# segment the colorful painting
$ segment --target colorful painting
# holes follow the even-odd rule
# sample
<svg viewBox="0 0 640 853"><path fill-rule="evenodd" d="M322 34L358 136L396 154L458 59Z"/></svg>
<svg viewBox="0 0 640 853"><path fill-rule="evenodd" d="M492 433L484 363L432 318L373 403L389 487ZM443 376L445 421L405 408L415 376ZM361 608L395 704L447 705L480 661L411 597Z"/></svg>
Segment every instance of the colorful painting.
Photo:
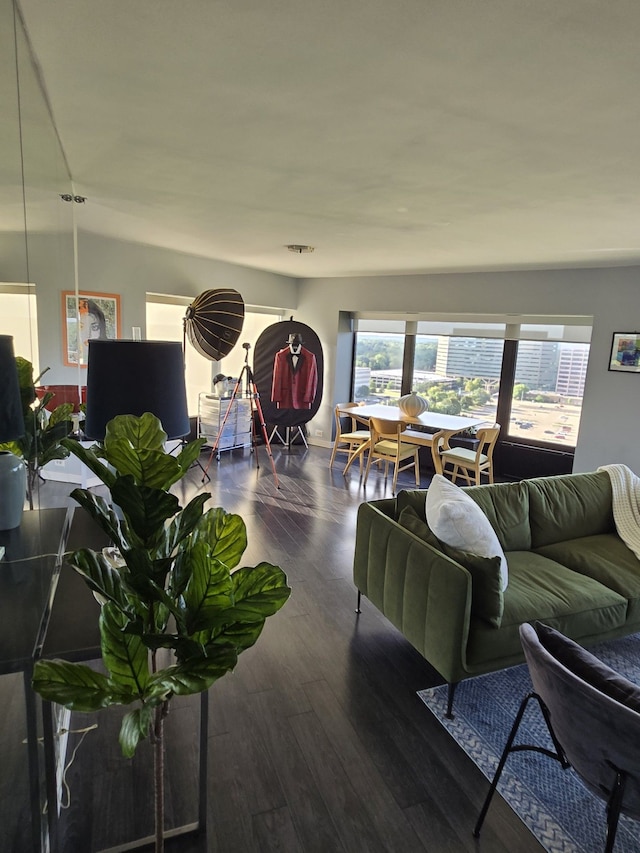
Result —
<svg viewBox="0 0 640 853"><path fill-rule="evenodd" d="M610 371L633 372L640 372L640 333L636 332L630 333L614 333L613 337L609 368Z"/></svg>
<svg viewBox="0 0 640 853"><path fill-rule="evenodd" d="M88 360L88 342L92 339L116 339L120 337L121 329L120 296L116 294L82 292L77 295L73 292L62 292L64 364L71 366L79 364L86 367Z"/></svg>

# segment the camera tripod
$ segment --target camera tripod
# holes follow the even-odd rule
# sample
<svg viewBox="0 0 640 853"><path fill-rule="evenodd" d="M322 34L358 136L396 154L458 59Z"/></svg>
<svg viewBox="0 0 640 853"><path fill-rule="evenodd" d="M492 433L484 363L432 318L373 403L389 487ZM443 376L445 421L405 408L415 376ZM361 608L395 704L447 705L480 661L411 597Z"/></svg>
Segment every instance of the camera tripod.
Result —
<svg viewBox="0 0 640 853"><path fill-rule="evenodd" d="M265 422L257 388L252 371L248 363L249 350L251 345L243 342L242 346L245 350L245 357L244 364L236 382L212 449L209 460L204 470L202 481L204 483L214 455L218 454L218 447L227 421L238 395L242 395L243 378L246 378L246 393L250 400L251 408L251 446L256 455L256 467L260 468L257 450L254 413L257 413L261 431L272 468L276 487L280 488Z"/></svg>

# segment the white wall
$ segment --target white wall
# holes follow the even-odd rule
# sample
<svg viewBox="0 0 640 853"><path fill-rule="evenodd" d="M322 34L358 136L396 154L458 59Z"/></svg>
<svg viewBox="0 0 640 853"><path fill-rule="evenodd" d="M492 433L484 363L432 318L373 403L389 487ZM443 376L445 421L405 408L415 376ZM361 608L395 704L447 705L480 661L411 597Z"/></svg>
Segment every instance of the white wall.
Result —
<svg viewBox="0 0 640 853"><path fill-rule="evenodd" d="M345 395L341 389L335 396L333 388L345 388L344 377L351 367L346 356L335 357L342 336L339 332L339 311L393 311L584 315L594 315L594 326L581 425L574 466L574 471L588 471L607 463L622 462L640 474L640 448L637 438L637 425L640 420L640 375L608 373L609 354L613 332L640 329L640 267L538 271L302 280L299 285L297 319L310 325L319 335L325 353L325 393L322 405L310 427L311 435L320 429L327 438L331 433L333 406Z"/></svg>

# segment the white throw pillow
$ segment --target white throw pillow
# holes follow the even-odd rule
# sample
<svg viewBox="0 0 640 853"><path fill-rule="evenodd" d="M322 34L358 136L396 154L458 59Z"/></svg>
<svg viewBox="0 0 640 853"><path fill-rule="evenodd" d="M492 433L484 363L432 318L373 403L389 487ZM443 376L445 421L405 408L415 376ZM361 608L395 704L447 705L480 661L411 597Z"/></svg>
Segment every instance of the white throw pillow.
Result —
<svg viewBox="0 0 640 853"><path fill-rule="evenodd" d="M487 517L477 504L459 487L441 475L435 474L427 491L426 502L426 521L436 537L448 545L482 557L500 556L501 560L501 571L502 591L506 589L508 582L508 570L506 558L497 536Z"/></svg>

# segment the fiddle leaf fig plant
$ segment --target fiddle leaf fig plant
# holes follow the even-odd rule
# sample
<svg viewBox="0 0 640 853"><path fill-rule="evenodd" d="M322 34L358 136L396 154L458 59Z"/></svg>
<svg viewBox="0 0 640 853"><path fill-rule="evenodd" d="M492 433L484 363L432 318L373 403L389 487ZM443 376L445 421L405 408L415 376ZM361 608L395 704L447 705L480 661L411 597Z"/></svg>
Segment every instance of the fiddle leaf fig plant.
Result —
<svg viewBox="0 0 640 853"><path fill-rule="evenodd" d="M124 756L132 757L140 741L149 735L154 747L156 852L163 850L164 803L163 782L163 722L173 696L200 693L236 666L239 654L256 642L267 618L282 608L291 593L282 569L263 561L254 567L237 568L248 542L243 518L219 507L203 511L210 494L199 494L183 507L169 488L183 477L198 455L204 440L189 442L176 457L165 451L166 434L156 416L146 413L139 417L121 414L108 424L103 446L85 448L77 442L65 439L62 446L80 458L107 487L117 511L104 497L76 488L71 495L105 531L120 553L119 566L102 553L85 548L71 554L70 561L102 603L99 619L104 674L82 664L56 660L36 661L32 687L44 698L78 711L94 711L116 704L134 706L122 720L119 741Z"/></svg>

